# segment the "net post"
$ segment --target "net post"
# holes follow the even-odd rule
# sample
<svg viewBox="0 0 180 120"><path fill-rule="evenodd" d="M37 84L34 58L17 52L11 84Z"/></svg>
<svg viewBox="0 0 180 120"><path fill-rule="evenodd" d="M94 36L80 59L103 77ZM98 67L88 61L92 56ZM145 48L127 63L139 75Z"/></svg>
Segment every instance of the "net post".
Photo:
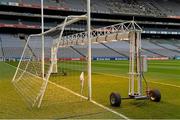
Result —
<svg viewBox="0 0 180 120"><path fill-rule="evenodd" d="M44 33L43 35L44 31L44 2L45 1L41 0L41 28L42 36L41 34L42 44L42 77L44 80Z"/></svg>
<svg viewBox="0 0 180 120"><path fill-rule="evenodd" d="M92 96L92 87L91 83L92 85L92 81L91 78L92 80L91 75L91 17L90 13L91 15L90 4L90 0L87 0L87 25L88 39L88 100L91 100Z"/></svg>
<svg viewBox="0 0 180 120"><path fill-rule="evenodd" d="M46 78L44 78L45 81L42 86L40 92L41 93L38 95L41 95L36 98L38 99L39 97L38 108L40 108L43 98L45 94L45 93L48 83L49 78L52 72L53 67L53 63L51 61L51 64L49 68L49 70L46 76ZM57 48L59 47L59 40L63 39L62 38L63 33L66 25L67 20L67 16L66 19L64 21L61 32L60 33L59 38L56 40L58 40L55 47L56 47L55 52L56 54L58 50Z"/></svg>
<svg viewBox="0 0 180 120"><path fill-rule="evenodd" d="M55 43L51 49L51 63L53 64L52 73L58 73L57 64L57 54L56 49L57 49L59 48L55 47Z"/></svg>
<svg viewBox="0 0 180 120"><path fill-rule="evenodd" d="M28 45L29 40L31 36L29 36L24 47L20 60L16 69L15 73L11 82L14 82L17 74L18 72L18 70L20 66L21 62L23 58L24 53L25 55L25 50L27 49L25 49Z"/></svg>

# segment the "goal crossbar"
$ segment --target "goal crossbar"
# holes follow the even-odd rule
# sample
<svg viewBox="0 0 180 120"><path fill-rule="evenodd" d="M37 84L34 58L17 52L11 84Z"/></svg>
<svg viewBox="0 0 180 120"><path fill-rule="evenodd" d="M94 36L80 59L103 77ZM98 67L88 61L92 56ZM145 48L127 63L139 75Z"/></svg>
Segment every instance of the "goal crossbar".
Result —
<svg viewBox="0 0 180 120"><path fill-rule="evenodd" d="M35 34L29 35L26 41L26 43L24 47L24 49L21 56L20 60L15 73L13 77L12 82L15 87L18 87L18 83L22 77L28 73L30 73L26 70L29 65L30 61L32 61L31 57L27 60L25 69L21 69L21 66L23 66L24 59L26 55L27 49L32 55L32 56L36 57L33 52L29 44L31 42L31 38L36 37L40 37L44 35L49 35L55 31L60 31L60 32L59 36L57 40L52 40L56 42L55 47L55 52L59 51L58 50L59 42L60 39L61 41L64 30L65 27L72 24L82 20L88 19L85 17L87 17L86 15L83 15L79 16L70 16L66 17L66 18L62 23L55 27L51 29L39 34ZM46 90L49 78L52 72L53 64L55 63L51 62L49 66L48 70L46 74L42 74L41 77L39 75L35 74L30 74L31 77L37 76L40 81L41 79L41 86L39 92L35 98L28 97L29 101L33 101L31 103L32 108L33 107L35 106L40 107L43 99L44 93L45 95L45 90ZM42 56L40 57L42 57L39 61L44 66L43 62L42 62L44 57ZM24 92L23 88L20 92L21 92L25 93ZM51 46L52 48L54 47L52 46Z"/></svg>
<svg viewBox="0 0 180 120"><path fill-rule="evenodd" d="M74 23L78 21L86 19L87 16L86 15L83 15L79 16L70 16L66 17L65 22L64 22L61 24L57 25L57 26L50 29L44 32L39 34L35 34L29 35L26 41L26 43L20 59L20 61L17 67L17 69L12 80L13 83L15 81L15 77L19 68L20 65L23 58L23 56L25 52L25 48L28 47L28 43L31 37L41 36L47 34L48 34L59 29L59 30L63 27L64 23L66 26ZM70 19L68 22L67 19ZM71 19L74 18L76 19Z"/></svg>

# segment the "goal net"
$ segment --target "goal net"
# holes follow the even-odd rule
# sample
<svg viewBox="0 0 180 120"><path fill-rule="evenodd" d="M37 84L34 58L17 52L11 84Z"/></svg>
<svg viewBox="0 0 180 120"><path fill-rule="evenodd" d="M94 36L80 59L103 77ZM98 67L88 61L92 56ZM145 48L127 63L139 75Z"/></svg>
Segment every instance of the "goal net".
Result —
<svg viewBox="0 0 180 120"><path fill-rule="evenodd" d="M51 53L50 49L52 45L53 38L46 35L44 35L44 47L43 49L42 41L41 39L42 35L30 35L26 41L26 44L24 48L23 53L20 60L15 74L12 82L17 90L20 94L29 105L34 106L38 103L37 102L41 95L45 85L46 78L48 74L51 63L50 59ZM42 58L43 54L42 55L43 52L41 51L44 51L44 60Z"/></svg>
<svg viewBox="0 0 180 120"><path fill-rule="evenodd" d="M67 41L63 41L63 36L64 37L69 34L72 34L73 31L71 29L72 25L77 25L72 23L74 23L80 20L85 18L85 16L81 17L83 18L74 17L70 18L67 17L63 23L56 27L49 30L42 34L32 35L31 35L27 38L25 46L19 63L16 72L12 81L15 86L17 90L24 99L29 105L33 107L36 106L40 107L43 97L45 93L50 75L53 73L61 74L63 76L68 76L71 78L75 75L80 73L74 72L79 70L81 73L81 79L84 79L84 75L85 75L84 71L85 69L81 67L85 65L81 65L81 61L83 61L86 59L84 54L78 51L75 47L71 46L67 47L67 46L64 47L59 49L60 42L65 42ZM57 61L60 61L60 64L58 65ZM78 63L80 66L74 64ZM60 68L57 67L60 66ZM67 77L66 80L67 82Z"/></svg>
<svg viewBox="0 0 180 120"><path fill-rule="evenodd" d="M68 118L69 116L73 118L84 118L81 116L91 115L97 118L96 114L101 114L101 119L107 114L106 118L119 118L121 115L114 111L106 107L107 100L108 96L106 96L112 88L110 83L106 76L102 78L98 72L93 73L94 77L93 86L95 87L93 97L102 104L96 103L95 101L87 102L87 100L91 94L90 91L91 87L89 84L88 75L91 74L88 70L89 59L88 54L89 53L88 48L88 36L87 27L86 15L80 16L72 16L66 17L63 23L41 34L30 35L27 40L20 60L18 65L12 82L20 95L21 95L24 101L31 107L44 107L43 112L55 115L54 119L61 115L60 119L61 118ZM119 24L98 29L93 29L91 32L91 42L100 44L104 48L108 49L109 54L115 53L127 57L127 55L116 50L114 50L106 43L115 40L130 40L131 35L133 40L135 35L134 29L131 27L131 23L126 26L122 23L123 24ZM104 50L100 52L99 50L93 53L95 53L99 52L99 56L104 54L108 54L108 52ZM101 61L97 70L104 69ZM98 44L97 46L98 49L100 48ZM106 81L101 80L106 78ZM127 29L130 28L129 32ZM107 77L110 79L112 77ZM132 32L132 35L129 34Z"/></svg>

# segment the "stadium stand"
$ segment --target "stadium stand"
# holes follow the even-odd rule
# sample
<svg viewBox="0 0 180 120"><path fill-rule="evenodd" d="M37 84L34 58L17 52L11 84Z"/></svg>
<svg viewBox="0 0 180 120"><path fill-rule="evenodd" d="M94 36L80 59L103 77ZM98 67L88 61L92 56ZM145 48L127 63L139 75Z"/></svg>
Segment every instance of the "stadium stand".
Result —
<svg viewBox="0 0 180 120"><path fill-rule="evenodd" d="M143 15L159 16L162 16L163 15L160 10L161 9L159 9L156 7L150 2L146 0L145 1L143 0L136 1L132 0L131 2L131 0L127 1L123 0L108 0L107 2L107 6L108 4L109 8L112 8L112 11L116 13L120 13L119 12L123 13Z"/></svg>
<svg viewBox="0 0 180 120"><path fill-rule="evenodd" d="M172 0L157 0L156 2L154 0L154 3L156 3L157 6L158 5L161 10L166 12L166 14L171 15L180 15L179 6L180 6L180 2L177 0L176 1Z"/></svg>
<svg viewBox="0 0 180 120"><path fill-rule="evenodd" d="M160 5L159 4L161 3L158 3L153 0L138 0L140 1L132 0L101 0L95 1L97 0L92 0L91 7L92 5L92 10L93 12L102 13L113 13L136 14L140 15L157 16L163 16L167 13L166 12L165 13ZM75 11L85 11L86 5L87 4L83 1L85 0L45 0L44 4L50 6L56 6L64 8ZM14 2L18 3L35 4L40 4L40 1L34 0L0 0L3 2Z"/></svg>
<svg viewBox="0 0 180 120"><path fill-rule="evenodd" d="M164 56L172 58L175 56L180 56L180 52L179 51L180 47L176 46L174 46L174 40L172 40L172 42L169 40L150 40L144 39L143 41L142 39L142 44L143 54L147 55L149 57L160 57ZM107 48L104 46L100 44L93 44L92 47L92 56L95 57L99 56L102 57L127 57L129 54L129 43L125 41L119 41L121 42L111 43L105 43L107 47L108 46L112 48L111 49ZM11 59L20 58L25 42L24 40L20 40L17 35L4 34L0 34L2 42L1 43L1 47L2 47L3 47L3 51L2 52L2 48L1 49L0 53L0 57L4 56L3 55L3 52L4 51L5 58ZM85 56L87 55L87 51L84 46L75 46L74 49L78 50L76 51L70 48L61 48L60 51L58 55L59 58L65 58L73 55L73 57L77 58L83 55ZM48 48L49 44L47 44L46 47L48 51L45 52L50 52L50 48ZM50 41L53 39L50 37L46 39ZM67 53L72 53L72 55L66 54ZM76 52L79 51L80 51L80 53ZM178 39L177 41L180 43ZM180 45L180 44L176 44L176 45ZM119 52L120 54L116 53ZM65 54L60 54L63 53ZM81 53L82 55L79 54Z"/></svg>
<svg viewBox="0 0 180 120"><path fill-rule="evenodd" d="M25 41L20 40L17 36L17 35L1 34L0 34L2 42L2 45L4 53L5 58L11 58L9 59L14 58L12 59L16 58L20 58L20 57L22 53L23 48L25 43Z"/></svg>
<svg viewBox="0 0 180 120"><path fill-rule="evenodd" d="M156 16L175 15L180 15L179 8L180 2L177 0L171 0L173 1L167 0L97 0L92 0L91 4L93 13L94 12L101 13L116 13L135 14L152 16ZM56 6L64 8L75 11L85 11L86 2L85 4L84 0L45 0L44 3L45 5L50 6ZM40 4L40 0L1 0L1 2L12 2L17 3L36 4Z"/></svg>
<svg viewBox="0 0 180 120"><path fill-rule="evenodd" d="M163 39L158 35L176 35L180 34L180 32L177 27L180 26L179 21L173 20L170 22L166 20L160 21L156 18L162 18L162 16L164 20L167 15L173 16L171 15L180 15L179 8L180 2L176 0L169 1L165 0L104 0L91 0L91 7L93 13L107 13L111 15L116 15L118 14L123 16L124 18L120 19L115 17L111 19L104 16L104 18L92 18L93 22L92 23L92 28L98 28L103 26L107 26L108 24L112 24L111 20L116 20L127 21L127 19L125 15L130 16L128 19L129 20L135 16L135 20L138 19L137 22L143 29L143 34L149 34L153 36L156 34L160 39L156 38L156 39L145 36L142 41L142 46L143 44L142 50L143 54L145 54L149 57L168 57L172 58L175 56L180 56L180 40L176 39L171 39L174 37ZM0 53L0 57L4 56L7 58L19 58L22 52L23 47L25 43L25 41L19 39L17 34L12 33L6 34L8 33L0 33L1 43ZM93 44L92 48L92 56L95 57L99 56L104 57L127 57L129 54L129 43L125 41L122 41L117 44L115 43L106 43L97 45ZM40 13L33 13L26 11L25 13L12 11L10 12L15 12L10 14L18 13L18 16L29 15L33 16L34 15L39 18L34 21L35 17L32 19L28 19L23 17L13 18L13 19L6 17L0 19L0 24L15 24L15 28L17 27L16 25L35 25L36 29L40 30L41 26L40 20ZM56 6L66 8L67 11L71 12L75 11L76 12L81 12L85 11L86 3L84 0L44 0L44 4L48 6ZM61 22L67 14L63 14L59 16L54 14L47 14L46 19L48 18L48 23L45 19L45 30L55 26ZM85 49L79 46L79 47L68 48L64 48L60 49L64 53L68 52L72 53L75 57L79 57L83 55L86 56L87 52ZM11 2L24 4L40 5L40 0L1 0L0 3L4 2L5 3ZM84 31L86 26L85 25L75 24L70 27L66 27L65 30L72 31ZM63 54L65 55L59 54L58 57L67 57L70 55ZM152 20L148 21L148 17L151 17ZM145 19L143 20L141 19L142 15ZM54 19L52 21L52 17L58 17ZM1 11L9 13L9 11ZM50 48L49 48L47 52L50 52ZM48 17L49 17L51 17L50 21ZM47 38L50 40L53 38ZM30 34L29 32L25 34ZM106 53L103 52L106 51Z"/></svg>
<svg viewBox="0 0 180 120"><path fill-rule="evenodd" d="M173 42L170 43L170 41L167 42L164 40L153 40L153 42L150 40L142 40L143 50L143 54L145 54L149 57L167 56L168 57L180 56L179 48L176 46L171 45ZM100 44L93 44L92 49L92 53L93 57L101 56L102 57L126 57L122 55L121 55L116 52L112 50L113 49L123 54L127 56L129 55L129 43L124 41L121 41L117 43L109 43L105 45L110 46L112 49L109 49ZM4 50L4 54L6 58L20 58L23 48L25 41L19 39L17 35L0 34L2 41L1 43ZM60 53L72 53L73 57L77 58L83 55L81 55L72 49L70 48L63 48L59 50L63 52L57 52ZM81 53L85 56L87 55L87 51L84 47L80 46L76 47L73 47L78 50L76 51L81 51ZM71 55L65 54L58 54L59 59L60 58L68 57ZM0 55L2 56L2 48L1 51ZM50 42L50 40L53 38L48 38ZM50 53L50 47L48 50L49 50ZM157 45L160 44L161 46ZM49 45L45 46L48 47L48 46Z"/></svg>
<svg viewBox="0 0 180 120"><path fill-rule="evenodd" d="M70 48L60 48L58 52L58 58L67 58L71 57L76 58L80 58L81 56L81 55L77 53L77 52ZM67 54L68 53L70 54Z"/></svg>
<svg viewBox="0 0 180 120"><path fill-rule="evenodd" d="M179 51L180 47L180 41L176 39L172 39L170 40L166 40L166 43L171 44L169 45L175 46Z"/></svg>
<svg viewBox="0 0 180 120"><path fill-rule="evenodd" d="M4 57L3 58L4 54L3 56L3 50L1 36L0 39L0 61L2 61Z"/></svg>
<svg viewBox="0 0 180 120"><path fill-rule="evenodd" d="M151 40L151 42L161 47L169 50L177 53L177 55L180 51L180 49L177 47L167 43L166 41L162 40Z"/></svg>
<svg viewBox="0 0 180 120"><path fill-rule="evenodd" d="M143 48L150 50L153 52L163 56L172 57L173 57L180 54L180 53L175 52L171 51L168 49L162 48L164 47L159 46L155 43L152 43L151 40L143 40L142 42Z"/></svg>
<svg viewBox="0 0 180 120"><path fill-rule="evenodd" d="M112 48L119 52L125 55L126 56L130 55L129 54L128 50L129 52L129 43L124 41L118 41L117 43L115 42L105 44L108 46L114 47Z"/></svg>
<svg viewBox="0 0 180 120"><path fill-rule="evenodd" d="M161 56L173 58L175 56L180 56L180 52L178 46L174 46L171 42L168 42L171 40L150 40L144 39L146 40L142 40L142 49L144 50L141 52L149 57L163 57ZM129 54L129 43L125 41L121 41L117 43L113 42L115 43L103 43L107 46L111 47L113 49L110 49L100 44L93 44L92 49L92 56L95 57L127 57ZM0 53L0 57L4 56L3 55L3 52L4 51L5 58L13 59L17 59L20 58L25 42L24 40L20 40L18 37L18 35L0 34L1 40L2 40L1 44L3 48L3 51L2 52L2 48L1 47ZM84 49L87 47L81 46L75 46L74 49L70 48L62 48L58 50L62 52L57 52L59 53L58 56L60 58L66 58L70 56L76 58L77 58L88 55L87 54L87 49ZM50 40L49 41L53 39L50 37L46 39ZM47 42L46 46L48 49L49 44ZM72 53L72 55L66 54L67 53ZM47 52L50 52L50 47ZM177 41L180 43L178 39ZM37 51L39 51L38 49L37 47ZM65 54L60 54L63 53ZM44 56L47 57L49 56ZM79 50L79 54L78 52Z"/></svg>
<svg viewBox="0 0 180 120"><path fill-rule="evenodd" d="M106 13L110 13L111 9L110 10L106 4L106 1L102 0L98 0L101 2L97 2L96 0L92 0L91 3L92 11L94 12L101 13L105 12Z"/></svg>
<svg viewBox="0 0 180 120"><path fill-rule="evenodd" d="M107 48L100 44L93 44L92 47L92 57L125 57L112 50ZM79 47L74 47L79 51L83 51L81 52L85 55L87 55L87 49L83 48L85 47L77 46Z"/></svg>

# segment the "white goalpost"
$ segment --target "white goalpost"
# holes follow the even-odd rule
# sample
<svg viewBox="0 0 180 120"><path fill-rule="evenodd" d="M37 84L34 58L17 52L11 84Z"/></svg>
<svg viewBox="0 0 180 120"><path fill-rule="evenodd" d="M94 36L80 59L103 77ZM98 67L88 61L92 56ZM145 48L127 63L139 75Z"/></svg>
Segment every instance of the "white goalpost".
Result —
<svg viewBox="0 0 180 120"><path fill-rule="evenodd" d="M67 16L63 22L55 27L48 30L44 32L43 5L43 0L41 0L42 26L42 33L30 35L27 39L23 52L12 81L13 84L26 103L32 107L40 107L47 91L48 87L48 83L52 83L56 86L59 86L64 89L68 88L75 92L87 97L88 101L92 101L92 77L91 62L92 58L91 51L92 47L91 44L104 43L116 41L129 41L130 45L129 68L129 87L128 96L135 98L141 98L148 97L143 95L142 78L142 72L141 53L140 55L141 47L141 34L142 30L140 26L135 23L135 21L130 21L101 28L91 30L90 0L87 0L87 14L78 16ZM52 88L49 90L53 90L49 97L53 100L56 96L51 94L57 91ZM77 88L78 80L79 78L81 82L81 88ZM75 30L70 27L72 26L78 27ZM51 76L53 81L49 81ZM59 76L55 76L57 73ZM80 25L81 29L78 28ZM64 95L60 96L63 98ZM69 100L72 98L68 98Z"/></svg>
<svg viewBox="0 0 180 120"><path fill-rule="evenodd" d="M47 31L40 34L30 35L28 38L25 46L19 63L15 74L12 81L14 85L19 92L29 104L33 107L35 106L40 107L46 90L49 78L52 73L58 73L57 64L57 53L60 46L66 47L70 46L72 47L78 45L88 45L88 61L87 59L88 67L87 71L88 77L87 75L88 81L88 99L91 100L91 93L92 95L91 86L91 43L100 43L105 41L110 42L114 40L128 40L132 39L135 40L135 36L139 35L141 28L133 21L118 24L102 28L97 29L90 31L90 26L89 28L88 26L89 31L73 34L67 35L63 35L65 27L72 24L82 20L87 20L87 15L80 16L67 16L63 23ZM130 81L131 79L131 84L129 94L134 95L134 79L137 75L133 73L135 71L130 71L131 76ZM138 92L141 96L141 79L140 79ZM56 37L50 37L50 35L55 32L57 33ZM132 62L131 68L134 69L134 62L132 57L131 64ZM133 57L135 53L131 52ZM44 42L40 41L41 37ZM90 25L90 21L86 23ZM135 44L130 45L133 47ZM69 62L65 64L70 64Z"/></svg>
<svg viewBox="0 0 180 120"><path fill-rule="evenodd" d="M62 41L63 34L65 27L81 20L85 20L87 16L85 15L81 15L83 16L67 16L63 23L45 32L41 31L43 33L39 34L30 35L27 40L20 60L16 71L12 81L16 88L19 92L24 98L32 107L35 106L40 107L48 82L51 73L57 72L57 52L60 45L61 39ZM54 32L58 32L59 36L58 34L56 38L49 37Z"/></svg>

